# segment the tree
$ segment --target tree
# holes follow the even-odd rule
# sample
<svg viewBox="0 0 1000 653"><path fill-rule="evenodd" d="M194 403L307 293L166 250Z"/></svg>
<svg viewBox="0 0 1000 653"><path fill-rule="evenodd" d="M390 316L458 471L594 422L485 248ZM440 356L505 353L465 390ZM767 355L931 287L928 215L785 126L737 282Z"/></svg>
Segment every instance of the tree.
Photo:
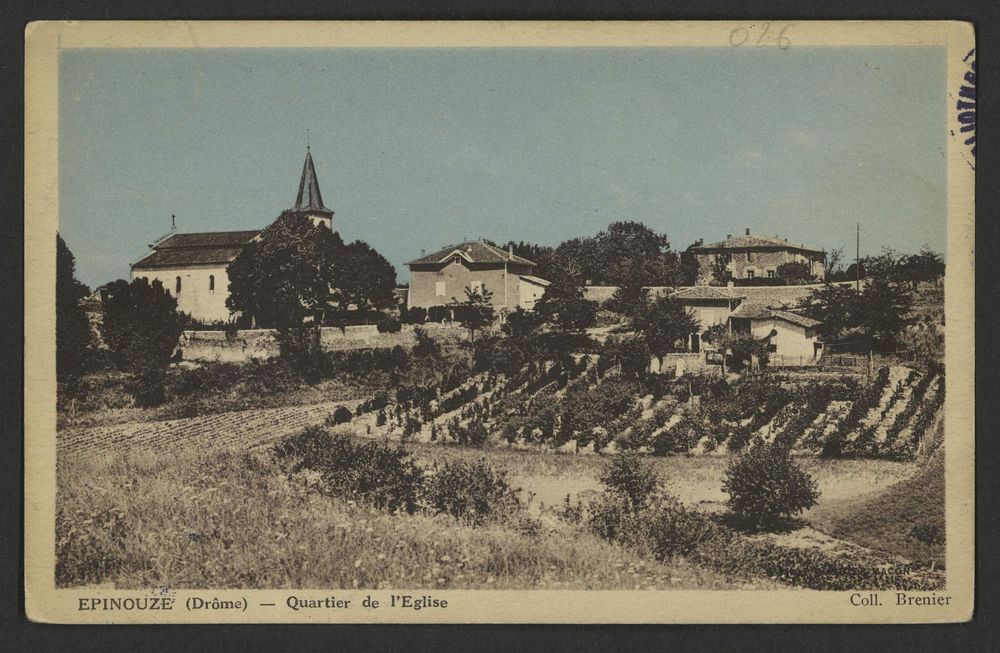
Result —
<svg viewBox="0 0 1000 653"><path fill-rule="evenodd" d="M894 276L896 280L909 283L915 291L920 282L932 282L941 278L945 271L945 264L941 255L924 245L920 252L902 257L899 261Z"/></svg>
<svg viewBox="0 0 1000 653"><path fill-rule="evenodd" d="M715 254L712 263L711 285L721 286L725 285L732 280L732 275L727 266L730 262L731 254Z"/></svg>
<svg viewBox="0 0 1000 653"><path fill-rule="evenodd" d="M718 348L722 355L723 374L727 371L727 356L728 360L728 371L740 372L755 356L761 366L765 366L769 361L768 338L756 339L749 333L732 332L724 324L717 324L709 328L702 336L702 340Z"/></svg>
<svg viewBox="0 0 1000 653"><path fill-rule="evenodd" d="M640 378L649 371L651 352L643 334L630 335L622 338L612 336L605 342L601 353L602 359L607 358L620 366L622 378L631 379Z"/></svg>
<svg viewBox="0 0 1000 653"><path fill-rule="evenodd" d="M684 306L680 301L668 295L663 295L643 305L633 318L633 328L643 334L651 352L662 363L663 356L667 353L685 349L687 338L698 330L698 320Z"/></svg>
<svg viewBox="0 0 1000 653"><path fill-rule="evenodd" d="M552 281L536 304L534 310L551 329L561 335L573 335L581 333L594 324L596 317L596 303L584 297L583 291L574 277L568 274L561 274Z"/></svg>
<svg viewBox="0 0 1000 653"><path fill-rule="evenodd" d="M893 283L883 278L876 278L864 289L858 301L857 318L858 325L863 329L873 347L882 351L891 351L897 343L899 336L913 321L911 314L913 299L911 292L902 284Z"/></svg>
<svg viewBox="0 0 1000 653"><path fill-rule="evenodd" d="M452 301L456 307L456 318L470 333L470 342L475 344L475 332L493 323L496 318L496 312L491 302L493 294L487 289L474 290L470 287L465 287L464 292L467 299L463 302Z"/></svg>
<svg viewBox="0 0 1000 653"><path fill-rule="evenodd" d="M336 287L335 295L338 300L342 313L346 314L350 304L354 304L360 312L389 309L395 302L394 290L396 279L396 271L389 261L363 241L358 240L339 249L334 256L333 264Z"/></svg>
<svg viewBox="0 0 1000 653"><path fill-rule="evenodd" d="M819 334L825 342L835 342L842 339L846 331L857 325L859 306L858 302L859 296L853 287L846 285L827 284L810 292L800 303L803 314L822 323L818 328Z"/></svg>
<svg viewBox="0 0 1000 653"><path fill-rule="evenodd" d="M837 281L846 279L846 272L843 268L844 247L840 247L831 250L827 253L826 268L826 282Z"/></svg>
<svg viewBox="0 0 1000 653"><path fill-rule="evenodd" d="M548 246L529 243L522 241L518 242L510 241L502 247L512 249L514 254L536 263L532 273L544 279L550 279L557 275L562 265L555 254L555 249Z"/></svg>
<svg viewBox="0 0 1000 653"><path fill-rule="evenodd" d="M776 268L776 276L784 280L791 285L799 285L811 282L814 278L810 272L808 263L797 261L791 261L780 265Z"/></svg>
<svg viewBox="0 0 1000 653"><path fill-rule="evenodd" d="M587 282L621 286L629 279L637 277L640 285L653 286L664 286L671 285L679 267L679 257L671 250L667 237L654 231L645 224L635 221L621 221L612 223L594 237L570 239L556 247L555 254L562 272L580 275Z"/></svg>
<svg viewBox="0 0 1000 653"><path fill-rule="evenodd" d="M229 296L226 302L228 309L252 315L260 326L276 327L280 329L301 325L305 316L311 312L324 311L335 283L336 255L345 249L340 237L321 225L314 225L310 219L294 211L285 211L261 233L260 240L245 248L229 266Z"/></svg>
<svg viewBox="0 0 1000 653"><path fill-rule="evenodd" d="M107 285L102 299L103 311L102 335L118 368L133 373L130 390L139 406L156 405L164 400L165 371L181 333L183 316L176 312L177 302L157 279L150 284L144 277L129 282L118 280Z"/></svg>
<svg viewBox="0 0 1000 653"><path fill-rule="evenodd" d="M75 258L59 234L56 236L56 365L57 379L60 383L73 382L83 374L90 345L91 331L88 318L80 302L89 292L87 286L78 281L75 276Z"/></svg>
<svg viewBox="0 0 1000 653"><path fill-rule="evenodd" d="M684 250L679 257L679 265L674 280L674 286L689 286L696 285L699 276L700 268L694 249L703 245L703 239L698 239Z"/></svg>
<svg viewBox="0 0 1000 653"><path fill-rule="evenodd" d="M609 308L614 311L623 315L632 316L646 303L648 290L644 286L644 272L641 265L633 263L626 276L619 280L619 284L609 303Z"/></svg>
<svg viewBox="0 0 1000 653"><path fill-rule="evenodd" d="M146 278L137 278L130 283L123 280L117 280L107 285L102 299L103 317L101 332L116 365L121 370L134 370L148 366L163 367L169 363L181 332L182 316L176 312L177 301L162 285L158 279L150 283Z"/></svg>
<svg viewBox="0 0 1000 653"><path fill-rule="evenodd" d="M729 494L728 505L739 519L755 529L772 529L782 517L790 517L816 504L819 494L815 481L792 460L788 449L778 444L767 444L757 437L744 454L729 464L722 490Z"/></svg>

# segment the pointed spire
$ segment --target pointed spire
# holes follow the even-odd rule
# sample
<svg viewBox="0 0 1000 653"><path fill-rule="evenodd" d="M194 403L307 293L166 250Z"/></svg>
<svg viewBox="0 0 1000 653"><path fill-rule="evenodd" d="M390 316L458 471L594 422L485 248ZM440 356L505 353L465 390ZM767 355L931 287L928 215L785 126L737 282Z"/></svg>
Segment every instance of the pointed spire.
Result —
<svg viewBox="0 0 1000 653"><path fill-rule="evenodd" d="M307 144L307 151L295 205L294 210L303 212L333 215L333 212L324 206L311 154Z"/></svg>

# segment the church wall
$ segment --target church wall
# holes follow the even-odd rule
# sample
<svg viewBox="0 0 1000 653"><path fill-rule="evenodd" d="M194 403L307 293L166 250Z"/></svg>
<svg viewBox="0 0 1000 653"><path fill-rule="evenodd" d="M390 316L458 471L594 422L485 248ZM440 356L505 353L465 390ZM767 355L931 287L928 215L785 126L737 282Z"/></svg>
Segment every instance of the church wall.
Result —
<svg viewBox="0 0 1000 653"><path fill-rule="evenodd" d="M230 321L231 313L225 304L228 293L228 277L226 264L199 266L141 269L132 269L132 279L145 278L150 281L159 280L167 291L178 300L178 311L190 314L193 319L206 323ZM181 277L181 291L176 293L176 278ZM210 279L214 275L214 290L210 288Z"/></svg>

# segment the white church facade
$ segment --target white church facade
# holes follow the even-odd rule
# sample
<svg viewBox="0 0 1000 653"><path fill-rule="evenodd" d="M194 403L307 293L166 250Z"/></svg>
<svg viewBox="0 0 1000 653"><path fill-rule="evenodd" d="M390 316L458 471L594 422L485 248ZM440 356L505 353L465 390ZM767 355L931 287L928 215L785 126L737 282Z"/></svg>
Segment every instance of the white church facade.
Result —
<svg viewBox="0 0 1000 653"><path fill-rule="evenodd" d="M149 246L151 251L131 265L131 279L145 278L150 281L158 280L178 301L177 311L190 314L194 320L208 324L231 321L235 316L226 306L229 283L227 268L243 249L260 238L261 230L192 233L176 233L172 231ZM308 149L293 210L330 229L334 213L323 204L312 156Z"/></svg>

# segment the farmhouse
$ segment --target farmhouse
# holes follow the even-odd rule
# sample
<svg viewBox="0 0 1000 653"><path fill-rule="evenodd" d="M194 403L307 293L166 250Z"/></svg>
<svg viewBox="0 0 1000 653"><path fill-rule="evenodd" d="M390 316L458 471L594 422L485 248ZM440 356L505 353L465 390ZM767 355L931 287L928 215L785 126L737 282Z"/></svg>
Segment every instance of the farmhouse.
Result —
<svg viewBox="0 0 1000 653"><path fill-rule="evenodd" d="M790 242L786 239L751 234L747 228L745 235L736 237L727 234L726 240L711 244L692 247L698 264L698 285L707 285L712 281L717 266L721 266L729 279L744 279L748 280L778 277L778 267L787 263L803 263L808 266L808 272L815 280L821 280L825 274L825 252L817 248Z"/></svg>
<svg viewBox="0 0 1000 653"><path fill-rule="evenodd" d="M785 356L815 358L821 353L822 345L818 340L817 328L821 323L810 318L754 301L747 301L747 293L742 289L729 285L725 287L695 286L674 291L671 296L680 301L699 323L699 332L690 335L689 347L694 352L699 352L706 330L717 325L725 325L730 331L750 335L759 340L767 338L772 352Z"/></svg>
<svg viewBox="0 0 1000 653"><path fill-rule="evenodd" d="M189 233L175 233L173 226L170 232L150 245L152 251L131 265L131 279L146 278L151 282L157 279L178 301L178 311L190 314L192 318L203 323L228 322L234 317L226 305L229 282L227 268L243 249L260 237L260 230ZM324 206L312 157L307 146L305 161L293 210L309 218L315 224L332 228L333 211Z"/></svg>
<svg viewBox="0 0 1000 653"><path fill-rule="evenodd" d="M491 294L490 301L498 309L513 310L518 307L531 310L550 282L531 274L536 263L513 253L512 248L504 250L482 241L475 241L452 245L407 263L410 270L410 287L407 300L407 308L418 307L427 308L466 300L465 288Z"/></svg>

